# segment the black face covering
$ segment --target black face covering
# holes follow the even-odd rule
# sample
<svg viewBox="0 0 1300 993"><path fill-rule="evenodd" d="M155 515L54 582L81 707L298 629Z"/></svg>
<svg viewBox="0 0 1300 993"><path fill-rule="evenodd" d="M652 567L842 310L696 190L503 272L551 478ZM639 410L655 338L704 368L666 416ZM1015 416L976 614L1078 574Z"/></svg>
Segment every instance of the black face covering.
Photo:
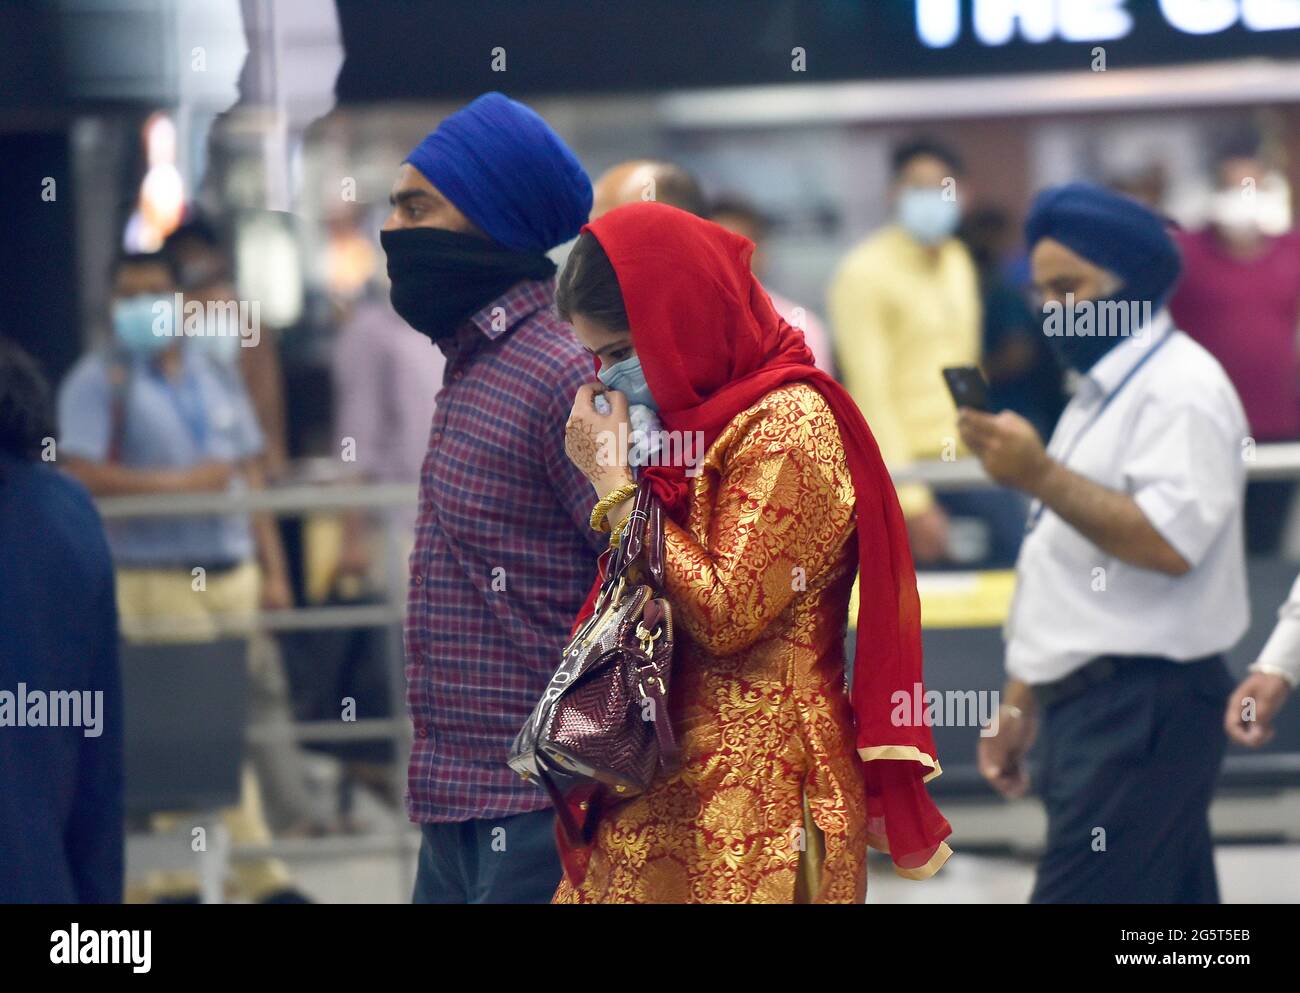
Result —
<svg viewBox="0 0 1300 993"><path fill-rule="evenodd" d="M1119 337L1099 334L1095 326L1091 335L1046 335L1046 341L1062 369L1071 369L1084 374L1123 339ZM1096 313L1107 304L1113 302L1124 302L1117 296L1113 295L1088 301L1077 301L1074 306L1076 324L1081 320L1080 315L1086 306Z"/></svg>
<svg viewBox="0 0 1300 993"><path fill-rule="evenodd" d="M407 228L380 232L381 244L387 255L387 270L391 283L390 295L393 308L410 325L436 342L450 335L471 316L522 279L544 279L554 274L555 266L545 254L513 251L474 235L433 228Z"/></svg>
<svg viewBox="0 0 1300 993"><path fill-rule="evenodd" d="M1176 269L1172 277L1162 272L1145 272L1127 280L1113 293L1104 297L1075 303L1077 325L1079 311L1086 305L1094 314L1092 335L1047 335L1046 341L1063 367L1071 368L1085 375L1098 361L1124 339L1112 329L1099 328L1096 316L1104 313L1107 304L1121 303L1139 318L1139 324L1127 329L1130 334L1140 331L1140 317L1146 312L1154 317L1166 303L1177 277ZM1098 333L1109 329L1111 334Z"/></svg>

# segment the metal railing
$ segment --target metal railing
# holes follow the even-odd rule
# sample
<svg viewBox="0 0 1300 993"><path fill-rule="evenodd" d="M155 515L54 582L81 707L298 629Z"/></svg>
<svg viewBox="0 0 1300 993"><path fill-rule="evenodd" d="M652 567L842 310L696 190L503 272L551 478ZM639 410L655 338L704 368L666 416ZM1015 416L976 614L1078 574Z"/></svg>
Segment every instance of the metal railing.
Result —
<svg viewBox="0 0 1300 993"><path fill-rule="evenodd" d="M247 635L253 631L264 633L378 628L386 631L386 671L391 718L294 722L291 737L298 744L370 741L389 741L393 746L392 792L399 797L404 794L412 731L405 714L403 624L405 613L406 573L403 552L405 541L393 512L375 515L382 526L386 602L381 604L305 607L276 611L260 611L251 617L210 615L200 621L206 635ZM96 503L104 520L268 513L281 518L348 510L394 510L415 505L419 493L415 485L311 483L231 493L154 494L99 498ZM411 891L410 857L418 851L419 835L400 809L394 812L392 832L299 839L273 839L268 845L233 845L230 854L235 859L278 857L302 860L381 854L398 857L399 899L405 899ZM194 630L194 623L176 617L133 621L132 633L154 638L180 638ZM288 736L274 730L250 727L246 739L255 743L283 741Z"/></svg>

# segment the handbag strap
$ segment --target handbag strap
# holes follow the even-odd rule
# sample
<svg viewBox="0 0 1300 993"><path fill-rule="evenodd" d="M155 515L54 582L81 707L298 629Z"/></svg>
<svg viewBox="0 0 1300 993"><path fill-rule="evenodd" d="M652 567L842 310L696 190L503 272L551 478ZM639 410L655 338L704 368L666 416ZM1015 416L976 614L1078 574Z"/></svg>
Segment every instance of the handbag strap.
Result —
<svg viewBox="0 0 1300 993"><path fill-rule="evenodd" d="M644 531L645 536L644 543L647 568L656 590L662 590L664 583L664 533L662 504L652 497L649 501L648 514Z"/></svg>
<svg viewBox="0 0 1300 993"><path fill-rule="evenodd" d="M637 491L630 519L610 560L604 586L612 587L637 560L644 557L646 566L656 590L663 587L663 538L662 509L649 486L640 485Z"/></svg>
<svg viewBox="0 0 1300 993"><path fill-rule="evenodd" d="M654 731L659 750L659 761L662 768L672 770L676 766L679 756L679 747L669 718L668 702L663 691L663 681L655 674L660 670L653 666L648 669L642 669L639 680L640 689L652 702L655 708ZM653 599L650 604L657 603Z"/></svg>

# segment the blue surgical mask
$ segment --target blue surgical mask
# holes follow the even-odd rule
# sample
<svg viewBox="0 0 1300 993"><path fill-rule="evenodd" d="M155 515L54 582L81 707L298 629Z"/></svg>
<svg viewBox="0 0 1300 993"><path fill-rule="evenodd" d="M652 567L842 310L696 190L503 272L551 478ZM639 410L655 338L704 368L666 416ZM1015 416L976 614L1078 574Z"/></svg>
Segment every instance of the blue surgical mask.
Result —
<svg viewBox="0 0 1300 993"><path fill-rule="evenodd" d="M171 306L167 298L154 294L139 294L134 296L115 300L112 306L112 321L115 338L121 347L134 354L149 355L159 353L174 343L174 338L167 334L154 333L156 328L164 331L169 330L169 318L163 318L163 309Z"/></svg>
<svg viewBox="0 0 1300 993"><path fill-rule="evenodd" d="M598 379L610 389L624 393L630 405L643 405L657 411L658 407L650 391L644 375L639 357L635 355L598 371Z"/></svg>
<svg viewBox="0 0 1300 993"><path fill-rule="evenodd" d="M187 348L203 353L221 363L231 364L237 361L239 351L243 338L240 327L228 320L223 320L205 310L201 323L201 334L186 336Z"/></svg>
<svg viewBox="0 0 1300 993"><path fill-rule="evenodd" d="M909 188L901 191L897 206L897 218L899 223L921 243L930 246L938 244L954 233L960 220L960 211L956 200L945 198L945 190Z"/></svg>

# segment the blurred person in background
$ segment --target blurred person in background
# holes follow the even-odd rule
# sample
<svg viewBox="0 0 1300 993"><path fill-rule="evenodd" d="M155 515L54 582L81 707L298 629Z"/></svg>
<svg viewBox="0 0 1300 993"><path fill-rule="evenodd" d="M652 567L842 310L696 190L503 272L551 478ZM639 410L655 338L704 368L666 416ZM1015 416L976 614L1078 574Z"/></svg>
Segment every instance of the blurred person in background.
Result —
<svg viewBox="0 0 1300 993"><path fill-rule="evenodd" d="M1177 324L1219 360L1241 396L1255 443L1290 441L1300 438L1300 350L1296 349L1300 325L1300 233L1279 231L1288 213L1283 179L1260 155L1257 135L1242 135L1223 145L1216 156L1209 225L1200 230L1177 235L1186 273L1169 305ZM1247 550L1252 554L1270 554L1279 547L1295 489L1294 479L1250 481L1246 493Z"/></svg>
<svg viewBox="0 0 1300 993"><path fill-rule="evenodd" d="M1300 683L1300 578L1291 589L1288 599L1279 610L1279 620L1255 663L1251 665L1247 674L1229 697L1224 718L1225 728L1231 740L1247 747L1260 748L1274 737L1273 721L1282 710L1290 694Z"/></svg>
<svg viewBox="0 0 1300 993"><path fill-rule="evenodd" d="M899 696L922 692L920 608L904 522L890 476L858 408L845 389L814 365L804 337L779 317L750 268L751 243L719 226L660 203L636 203L611 211L583 229L560 278L556 305L601 364L599 379L578 393L569 416L570 454L607 510L611 532L627 524L638 485L650 487L663 509L664 590L671 601L677 644L670 697L682 761L657 776L646 793L622 803L598 794L574 813L590 845L565 845L565 878L556 903L862 903L867 886L867 846L889 852L898 875L917 880L932 876L950 856L949 826L922 784L940 773L926 725L902 726L889 715ZM594 438L627 438L631 406L650 406L668 431L699 434L702 462L676 457L641 466L633 481L627 450L604 457ZM857 573L862 637L851 692L846 691L843 635ZM598 590L593 588L579 621L589 613Z"/></svg>
<svg viewBox="0 0 1300 993"><path fill-rule="evenodd" d="M235 348L235 338L218 339L213 344L213 357L235 368L244 379L245 389L252 403L265 442L259 459L267 479L278 479L286 473L288 458L287 429L282 368L275 337L263 328L255 347ZM176 271L178 288L187 298L208 304L227 305L237 301L230 251L222 232L210 218L196 212L166 238L163 249Z"/></svg>
<svg viewBox="0 0 1300 993"><path fill-rule="evenodd" d="M1104 184L1114 191L1133 198L1157 213L1161 212L1168 196L1169 180L1166 167L1160 162L1149 162L1113 172Z"/></svg>
<svg viewBox="0 0 1300 993"><path fill-rule="evenodd" d="M175 271L165 254L119 256L113 271L112 343L85 354L68 374L59 392L60 464L95 496L189 493L242 493L261 486L262 435L240 377L232 374L218 353L225 347L206 325L202 336L184 337L182 318L174 311ZM125 638L142 641L210 640L233 628L246 636L258 609L287 609L292 603L278 532L270 516L235 513L208 516L146 517L109 522L108 535L117 572L117 604ZM248 643L252 693L250 723L279 731L268 755L257 743L249 749L274 776L264 787L284 792L303 788L288 722L287 689L279 658L269 637L253 635ZM301 900L283 863L260 859L235 866L239 889L251 899L282 902ZM250 769L245 772L241 805L226 816L235 843L269 843L257 780ZM151 893L168 900L196 899L197 880L183 872L149 881Z"/></svg>
<svg viewBox="0 0 1300 993"><path fill-rule="evenodd" d="M981 365L989 385L989 405L992 410L1010 409L1028 419L1040 436L1049 437L1065 404L1063 372L1043 337L1040 318L1030 307L1025 293L1013 284L1006 267L1015 234L1009 215L999 207L986 207L972 211L963 219L958 235L966 245L977 268L981 295L983 324ZM1012 536L1018 546L1019 534Z"/></svg>
<svg viewBox="0 0 1300 993"><path fill-rule="evenodd" d="M604 172L596 181L593 188L592 221L615 208L628 203L653 201L668 204L698 216L705 216L709 209L709 203L701 185L692 173L675 163L651 159L633 159L615 165Z"/></svg>
<svg viewBox="0 0 1300 993"><path fill-rule="evenodd" d="M675 163L649 159L634 159L610 167L596 182L591 220L596 220L613 208L631 203L652 201L669 204L697 216L706 216L758 244L765 236L770 223L753 206L738 198L730 198L710 205L703 189L693 174ZM831 372L833 364L828 338L820 320L809 310L767 290L783 319L803 331L819 367ZM755 265L760 260L756 250Z"/></svg>
<svg viewBox="0 0 1300 993"><path fill-rule="evenodd" d="M350 467L358 482L411 484L418 482L446 362L444 354L394 312L384 289L367 289L358 299L347 304L332 354L332 373L335 395L335 438L351 439L355 461ZM377 528L373 516L361 511L349 511L344 517L339 574L381 580L385 577L375 576ZM408 555L414 539L416 507L394 508L393 519L402 548Z"/></svg>
<svg viewBox="0 0 1300 993"><path fill-rule="evenodd" d="M756 274L763 282L766 268L766 257L763 246L771 229L771 221L755 205L740 197L728 196L715 199L710 216L714 222L752 241L756 247L750 260ZM829 337L820 319L813 311L773 291L764 284L776 310L784 320L802 331L815 360L816 366L835 376L834 359Z"/></svg>
<svg viewBox="0 0 1300 993"><path fill-rule="evenodd" d="M230 250L223 230L209 217L196 211L165 239L162 252L170 263L185 303L204 306L206 335L195 340L205 349L212 372L234 379L228 386L234 395L244 394L252 405L262 441L251 476L261 484L283 476L287 467L286 421L283 378L276 337L260 322L256 338L214 334L223 319L218 315L238 305ZM267 819L280 832L290 835L313 834L323 829L305 786L306 771L302 751L290 734L291 710L290 693L277 632L254 633L251 646L259 662L253 669L260 706L252 713L253 722L277 731L274 739L258 735L249 746L261 783ZM266 515L257 519L259 553L272 563L263 570L263 606L267 609L288 609L295 606L284 521Z"/></svg>
<svg viewBox="0 0 1300 993"><path fill-rule="evenodd" d="M977 272L966 248L955 236L961 216L957 185L963 167L956 153L939 142L924 138L904 142L892 152L890 197L894 220L851 250L838 267L828 289L828 308L837 365L843 382L861 407L893 472L920 461L956 457L956 413L941 374L943 367L975 364L979 359L981 315ZM971 511L991 495L985 491L936 494L924 484L900 485L899 498L907 520L914 558L921 566L941 564L950 554L950 513ZM1015 553L1004 549L1000 558L1008 565ZM992 504L997 507L1001 495L994 494Z"/></svg>
<svg viewBox="0 0 1300 993"><path fill-rule="evenodd" d="M1041 724L1046 746L1037 784L1048 815L1047 837L1031 900L1040 903L1218 902L1208 811L1226 744L1222 705L1232 685L1223 657L1248 627L1241 510L1244 473L1240 450L1247 428L1239 399L1218 361L1173 325L1166 304L1180 273L1179 253L1161 218L1136 201L1093 185L1071 184L1040 193L1025 224L1034 280L1048 314L1089 321L1090 334L1051 334L1048 339L1081 380L1046 449L1028 420L1010 411L988 414L963 408L959 421L963 438L992 478L1034 498L1006 629L1008 674L996 735L979 739L980 772L1003 796L1022 796L1028 785L1024 760Z"/></svg>
<svg viewBox="0 0 1300 993"><path fill-rule="evenodd" d="M0 903L116 903L122 900L124 867L123 808L122 702L112 564L99 517L84 488L42 461L55 458L53 412L48 387L32 359L0 336L0 691L17 696L23 683L30 692L101 694L92 714L81 713L82 726L30 726L19 726L21 697L0 704Z"/></svg>
<svg viewBox="0 0 1300 993"><path fill-rule="evenodd" d="M575 236L592 208L591 182L573 154L536 112L498 93L488 93L447 118L409 154L391 190L392 212L381 230L394 310L442 351L447 360L422 470L415 547L411 556L406 635L408 709L415 728L408 778L408 814L423 830L413 900L420 903L545 903L561 878L552 810L544 793L520 779L506 764L510 746L550 680L595 572L593 554L606 540L590 528L592 489L564 452L564 423L578 389L592 378L593 361L554 312L554 264L545 253Z"/></svg>

